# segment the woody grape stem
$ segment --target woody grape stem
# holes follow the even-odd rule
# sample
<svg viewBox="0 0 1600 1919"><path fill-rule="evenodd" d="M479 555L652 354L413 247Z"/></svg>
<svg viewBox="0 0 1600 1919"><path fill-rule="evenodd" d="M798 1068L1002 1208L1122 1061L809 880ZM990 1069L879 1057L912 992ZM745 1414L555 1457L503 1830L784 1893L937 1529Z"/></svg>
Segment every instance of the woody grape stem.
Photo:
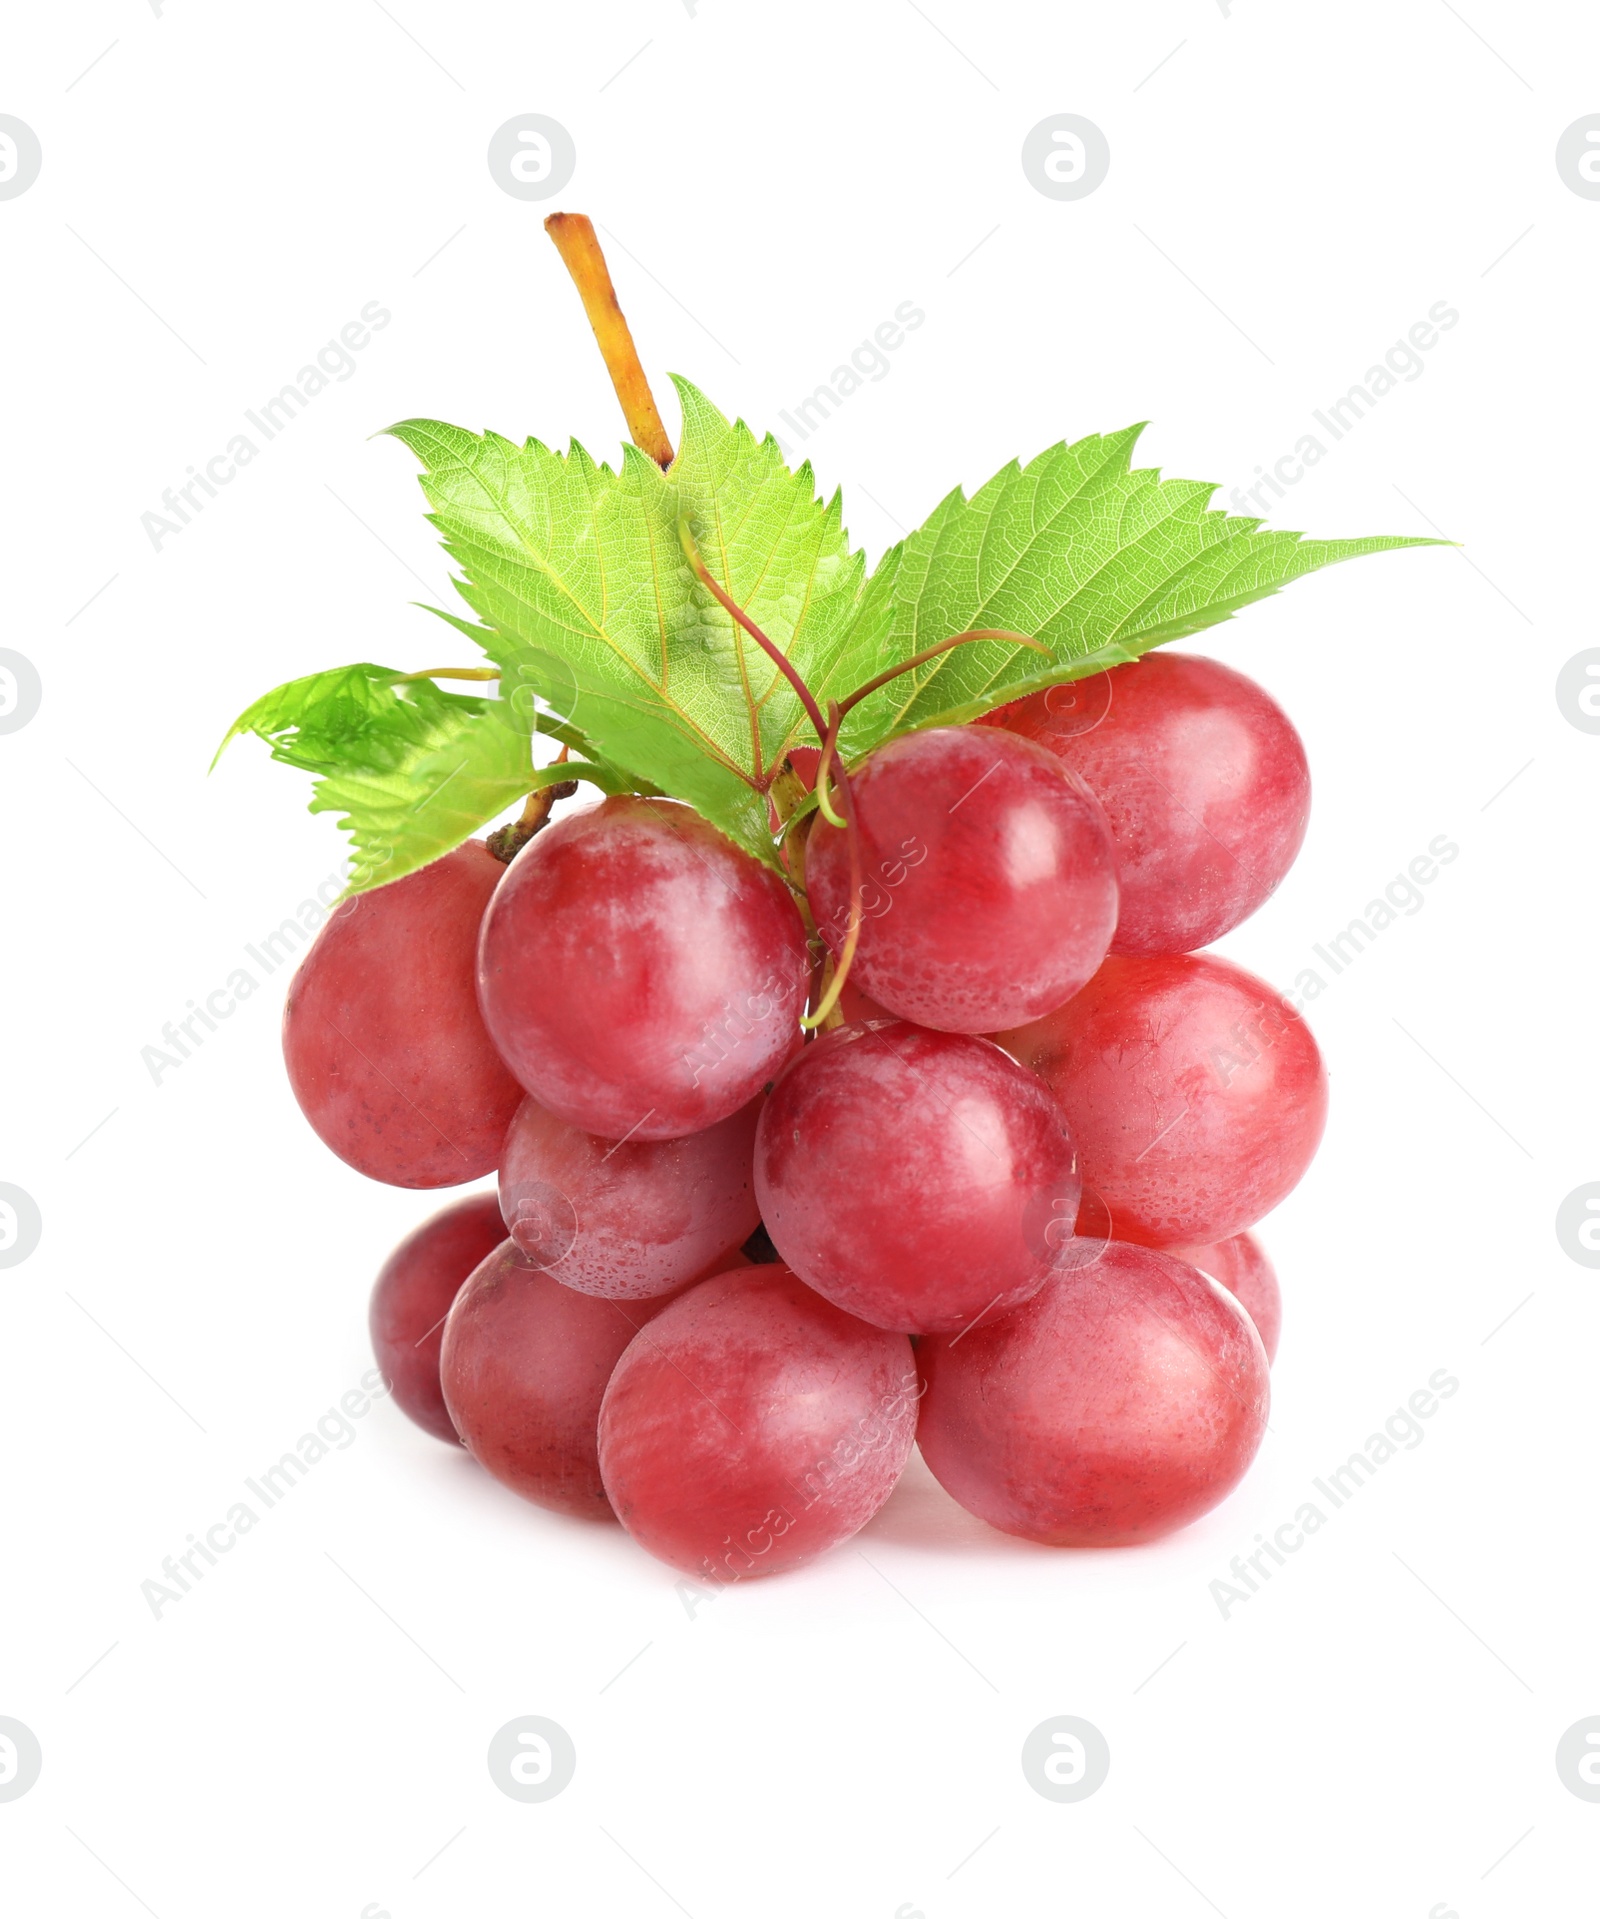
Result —
<svg viewBox="0 0 1600 1919"><path fill-rule="evenodd" d="M522 813L517 820L489 835L486 843L490 852L503 863L509 864L518 852L547 824L554 802L571 796L577 789L577 780L566 780L536 788L528 794ZM569 762L568 748L564 744L554 764L563 765Z"/></svg>
<svg viewBox="0 0 1600 1919"><path fill-rule="evenodd" d="M674 455L591 221L584 215L557 212L543 223L577 288L618 399L632 442L664 469L671 465Z"/></svg>

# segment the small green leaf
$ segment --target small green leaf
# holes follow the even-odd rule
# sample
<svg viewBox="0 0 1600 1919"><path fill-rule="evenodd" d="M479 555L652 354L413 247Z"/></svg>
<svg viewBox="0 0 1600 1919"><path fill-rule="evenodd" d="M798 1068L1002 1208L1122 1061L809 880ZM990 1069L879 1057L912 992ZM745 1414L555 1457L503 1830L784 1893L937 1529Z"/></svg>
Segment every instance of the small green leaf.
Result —
<svg viewBox="0 0 1600 1919"><path fill-rule="evenodd" d="M348 891L353 894L404 876L455 847L535 786L528 725L506 700L442 692L430 679L410 680L392 669L365 663L314 674L279 687L253 704L235 723L218 754L237 735L250 731L267 741L276 760L318 774L310 810L341 812L339 824L352 837L354 865Z"/></svg>
<svg viewBox="0 0 1600 1919"><path fill-rule="evenodd" d="M504 701L492 700L476 716L443 713L392 769L367 771L349 766L316 782L311 811L340 813L339 826L352 837L353 867L347 891L354 894L405 876L458 846L533 786L527 730Z"/></svg>
<svg viewBox="0 0 1600 1919"><path fill-rule="evenodd" d="M853 755L908 728L957 723L1031 691L1135 658L1154 647L1218 623L1305 573L1359 555L1442 542L1396 537L1309 541L1296 533L1260 529L1261 521L1207 509L1214 484L1162 479L1153 469L1131 469L1130 460L1141 427L1051 448L1023 467L1013 461L968 500L958 489L946 497L923 526L885 556L867 586L861 609L830 671L826 694L840 697L887 665L970 628L996 628L1025 633L1050 647L1049 657L1000 642L977 642L954 649L874 694L853 712L843 734Z"/></svg>
<svg viewBox="0 0 1600 1919"><path fill-rule="evenodd" d="M270 744L275 760L318 773L350 769L385 773L413 758L415 750L480 716L493 701L491 695L446 693L428 678L365 662L313 674L287 683L264 695L235 720L212 765L233 739L249 731Z"/></svg>

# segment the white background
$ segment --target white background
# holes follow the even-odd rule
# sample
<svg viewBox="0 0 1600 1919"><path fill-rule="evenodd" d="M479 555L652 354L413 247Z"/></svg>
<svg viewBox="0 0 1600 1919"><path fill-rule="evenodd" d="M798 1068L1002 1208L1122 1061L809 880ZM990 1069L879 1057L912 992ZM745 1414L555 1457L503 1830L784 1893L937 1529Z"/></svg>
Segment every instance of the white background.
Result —
<svg viewBox="0 0 1600 1919"><path fill-rule="evenodd" d="M1592 1396L1600 1280L1557 1243L1557 1205L1600 1171L1594 1107L1595 800L1600 744L1558 709L1556 672L1594 640L1595 203L1562 184L1555 140L1600 103L1600 23L1589 9L1441 0L1160 0L1137 7L629 0L602 8L362 0L225 8L178 0L17 9L0 39L0 103L42 140L39 181L0 207L4 281L4 632L43 675L38 717L0 742L6 845L5 1098L0 1175L38 1200L43 1241L0 1279L0 1412L6 1439L1 1712L39 1736L43 1776L0 1814L12 1910L70 1915L805 1915L1515 1915L1589 1909L1599 1813L1557 1777L1557 1737L1599 1707ZM805 447L874 557L942 495L1054 440L1149 418L1143 457L1179 475L1247 484L1441 299L1461 321L1274 510L1271 523L1327 534L1446 531L1464 546L1368 559L1302 583L1193 645L1260 677L1303 729L1317 792L1297 869L1225 950L1283 987L1438 834L1458 860L1308 1009L1333 1074L1332 1124L1312 1174L1263 1230L1287 1295L1271 1437L1241 1489L1182 1536L1136 1552L1048 1552L986 1532L915 1471L854 1547L809 1570L698 1603L624 1537L527 1508L382 1404L189 1595L154 1619L140 1589L366 1369L365 1297L381 1257L433 1202L364 1182L323 1151L292 1105L277 1049L281 973L157 1086L140 1053L338 866L340 837L253 742L205 775L227 721L269 685L350 658L434 665L444 630L408 602L453 603L406 452L373 432L417 413L614 452L621 426L579 308L532 205L501 192L484 161L495 128L533 110L571 129L579 166L557 203L595 215L657 390L672 368L767 428L907 299L928 321ZM393 322L198 520L156 552L139 520L373 299ZM1223 1620L1209 1587L1441 1366L1461 1389L1272 1582ZM575 1783L543 1806L504 1797L484 1763L494 1730L527 1712L555 1718L577 1743ZM1018 1758L1028 1730L1062 1712L1096 1723L1113 1755L1105 1787L1065 1807L1031 1791ZM1110 178L1080 202L1045 199L1019 164L1026 131L1067 110L1106 130Z"/></svg>

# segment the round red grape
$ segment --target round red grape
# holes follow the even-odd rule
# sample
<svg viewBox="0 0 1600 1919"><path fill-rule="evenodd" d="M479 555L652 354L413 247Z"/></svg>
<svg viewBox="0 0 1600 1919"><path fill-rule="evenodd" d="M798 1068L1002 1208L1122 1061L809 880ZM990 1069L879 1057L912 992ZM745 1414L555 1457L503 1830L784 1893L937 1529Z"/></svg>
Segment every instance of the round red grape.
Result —
<svg viewBox="0 0 1600 1919"><path fill-rule="evenodd" d="M926 1386L917 1437L931 1471L960 1504L1002 1531L1057 1546L1122 1546L1158 1538L1210 1510L1240 1480L1259 1447L1269 1410L1269 1377L1265 1352L1244 1311L1229 1295L1183 1262L1144 1247L1112 1243L1095 1263L1060 1276L1017 1310L960 1338L923 1341L917 1356Z"/></svg>
<svg viewBox="0 0 1600 1919"><path fill-rule="evenodd" d="M369 1328L377 1364L396 1404L415 1423L438 1438L457 1444L458 1435L446 1409L440 1384L440 1354L443 1324L454 1298L470 1274L506 1236L498 1202L493 1193L472 1196L452 1203L407 1236L392 1252L379 1274L370 1299Z"/></svg>
<svg viewBox="0 0 1600 1919"><path fill-rule="evenodd" d="M325 1144L356 1170L392 1185L427 1188L465 1183L495 1169L504 1135L522 1093L498 1056L480 1017L475 987L475 960L481 920L505 868L478 841L470 841L414 873L340 905L311 945L289 988L283 1020L283 1048L291 1087L304 1114Z"/></svg>
<svg viewBox="0 0 1600 1919"><path fill-rule="evenodd" d="M549 826L517 855L484 923L479 965L480 996L487 1027L511 1069L544 1108L575 1127L611 1139L665 1140L704 1130L746 1105L774 1075L795 1046L810 978L805 929L793 899L781 879L680 803L629 796L609 799Z"/></svg>
<svg viewBox="0 0 1600 1919"><path fill-rule="evenodd" d="M1104 956L1118 917L1115 863L1109 828L1097 800L1049 751L998 730L952 727L915 731L875 750L850 776L861 846L864 917L851 976L871 999L895 1015L938 1030L979 1033L1023 1022L1059 1005L1087 981ZM808 895L819 930L837 956L844 943L851 909L847 835L818 817L805 848Z"/></svg>
<svg viewBox="0 0 1600 1919"><path fill-rule="evenodd" d="M924 1029L897 1020L840 1027L809 1046L777 1082L763 1109L756 1149L756 1190L763 1220L781 1258L823 1297L875 1326L906 1332L953 1331L1013 1306L1042 1286L1075 1219L1080 1186L1071 1136L1059 1106L1044 1085L985 1039Z"/></svg>
<svg viewBox="0 0 1600 1919"><path fill-rule="evenodd" d="M577 1516L605 1519L612 1517L600 1476L596 1438L600 1406L611 1371L632 1338L667 1302L666 1297L632 1301L601 1299L572 1290L530 1264L508 1240L480 1264L461 1289L445 1326L440 1372L444 1399L457 1433L477 1461L511 1490L545 1508Z"/></svg>
<svg viewBox="0 0 1600 1919"><path fill-rule="evenodd" d="M1214 660L1160 651L1104 673L1030 696L987 718L989 723L1050 748L1099 797L1114 837L1121 902L1112 953L1141 955L1187 952L1211 943L1252 914L1280 884L1302 844L1310 809L1310 779L1302 741L1285 713L1256 682Z"/></svg>
<svg viewBox="0 0 1600 1919"><path fill-rule="evenodd" d="M1088 987L1054 1014L997 1038L1010 1053L1037 1072L1058 1097L1077 1145L1083 1180L1103 1201L1115 1237L1154 1246L1209 1244L1244 1230L1282 1200L1304 1174L1320 1139L1326 1117L1327 1083L1319 1051L1302 1017L1268 985L1232 963L1207 955L1108 959Z"/></svg>
<svg viewBox="0 0 1600 1919"><path fill-rule="evenodd" d="M888 1498L909 1454L916 1420L917 1378L908 1339L863 1324L817 1296L781 1265L765 1265L708 1279L673 1301L631 1344L616 1367L601 1410L599 1447L603 1482L620 1521L650 1552L698 1578L726 1581L794 1568L857 1532Z"/></svg>
<svg viewBox="0 0 1600 1919"><path fill-rule="evenodd" d="M759 1100L707 1130L679 1139L611 1142L568 1125L529 1098L522 1104L507 1135L500 1177L500 1202L506 1229L529 1262L579 1292L618 1299L651 1297L672 1290L708 1268L709 1262L753 1233L760 1219L753 1188L753 1155Z"/></svg>
<svg viewBox="0 0 1600 1919"><path fill-rule="evenodd" d="M1280 1339L1282 1316L1281 1294L1275 1271L1257 1237L1246 1231L1210 1245L1196 1245L1170 1248L1172 1256L1186 1261L1224 1286L1238 1299L1260 1334L1269 1363L1275 1359Z"/></svg>

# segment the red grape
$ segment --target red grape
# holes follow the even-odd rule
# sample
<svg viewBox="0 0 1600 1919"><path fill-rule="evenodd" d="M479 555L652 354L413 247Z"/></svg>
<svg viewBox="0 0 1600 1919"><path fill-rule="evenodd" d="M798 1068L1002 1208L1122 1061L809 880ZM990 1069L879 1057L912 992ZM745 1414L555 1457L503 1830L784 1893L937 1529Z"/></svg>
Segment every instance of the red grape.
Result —
<svg viewBox="0 0 1600 1919"><path fill-rule="evenodd" d="M1259 1333L1269 1362L1275 1359L1280 1337L1282 1316L1281 1294L1275 1271L1259 1241L1250 1233L1241 1233L1213 1244L1170 1248L1173 1257L1185 1260L1227 1288L1241 1303Z"/></svg>
<svg viewBox="0 0 1600 1919"><path fill-rule="evenodd" d="M497 1198L493 1193L470 1196L446 1207L402 1240L382 1267L371 1295L368 1324L379 1369L397 1406L420 1427L441 1439L457 1444L458 1436L445 1406L440 1383L440 1352L444 1320L457 1293L474 1269L505 1237Z"/></svg>
<svg viewBox="0 0 1600 1919"><path fill-rule="evenodd" d="M765 1265L708 1279L674 1301L631 1344L616 1367L601 1410L599 1448L604 1485L621 1522L651 1553L693 1575L724 1582L796 1567L857 1532L887 1499L911 1449L916 1417L916 1370L907 1338L862 1324L819 1297L782 1266Z"/></svg>
<svg viewBox="0 0 1600 1919"><path fill-rule="evenodd" d="M1273 988L1231 963L1206 954L1108 959L1083 992L1046 1018L997 1037L1008 1051L1039 1074L1059 1099L1077 1145L1083 1179L1108 1209L1114 1237L1155 1246L1210 1244L1247 1228L1285 1197L1309 1166L1326 1120L1327 1084L1318 1048L1302 1018Z"/></svg>
<svg viewBox="0 0 1600 1919"><path fill-rule="evenodd" d="M1059 1005L1086 982L1105 955L1117 918L1117 890L1110 830L1094 796L1046 750L1000 731L950 726L913 732L876 749L850 776L861 845L864 917L851 976L871 999L895 1015L940 1030L980 1033L1032 1019ZM805 861L809 899L819 930L836 955L843 948L851 907L847 835L818 817L811 826Z"/></svg>
<svg viewBox="0 0 1600 1919"><path fill-rule="evenodd" d="M606 1141L559 1120L530 1098L520 1108L507 1135L500 1177L500 1202L507 1230L529 1263L580 1292L616 1299L649 1297L670 1291L707 1269L710 1261L754 1232L760 1217L753 1190L753 1156L758 1100L704 1132L673 1140Z"/></svg>
<svg viewBox="0 0 1600 1919"><path fill-rule="evenodd" d="M464 1183L493 1170L521 1090L494 1050L479 1012L475 989L475 955L483 913L506 869L478 841L470 841L416 872L344 903L321 930L291 982L284 1013L283 1046L290 1083L300 1107L323 1142L356 1170L392 1185L427 1188Z"/></svg>
<svg viewBox="0 0 1600 1919"><path fill-rule="evenodd" d="M988 1041L889 1020L838 1028L806 1048L775 1085L762 1114L756 1148L756 1188L762 1217L781 1258L821 1295L875 1326L906 1332L952 1331L1017 1304L1042 1285L1077 1214L1079 1181L1071 1138L1060 1108L1043 1084Z"/></svg>
<svg viewBox="0 0 1600 1919"><path fill-rule="evenodd" d="M1141 1247L1112 1243L1095 1263L1054 1278L1028 1303L961 1338L923 1341L917 1355L926 1387L917 1437L928 1466L959 1503L1000 1530L1058 1547L1127 1545L1159 1537L1207 1512L1238 1482L1253 1458L1265 1429L1270 1393L1266 1356L1248 1317L1231 1296L1177 1259Z"/></svg>
<svg viewBox="0 0 1600 1919"><path fill-rule="evenodd" d="M665 1140L704 1130L748 1104L794 1049L810 979L805 929L784 882L681 803L630 796L606 800L547 827L515 859L484 923L479 964L480 997L486 1022L505 1061L542 1106L569 1124L609 1139Z"/></svg>
<svg viewBox="0 0 1600 1919"><path fill-rule="evenodd" d="M445 1326L441 1364L442 1393L457 1432L475 1459L510 1489L545 1508L582 1517L611 1518L599 1470L596 1433L600 1406L611 1371L631 1339L667 1302L666 1297L632 1301L607 1300L576 1292L531 1265L508 1240L479 1265L461 1289Z"/></svg>
<svg viewBox="0 0 1600 1919"><path fill-rule="evenodd" d="M1303 840L1310 808L1309 774L1302 741L1283 710L1254 681L1211 659L1163 652L1027 698L988 717L988 723L1046 746L1085 781L1104 807L1114 839L1121 901L1112 953L1141 955L1188 952L1213 942L1254 912L1283 880Z"/></svg>

